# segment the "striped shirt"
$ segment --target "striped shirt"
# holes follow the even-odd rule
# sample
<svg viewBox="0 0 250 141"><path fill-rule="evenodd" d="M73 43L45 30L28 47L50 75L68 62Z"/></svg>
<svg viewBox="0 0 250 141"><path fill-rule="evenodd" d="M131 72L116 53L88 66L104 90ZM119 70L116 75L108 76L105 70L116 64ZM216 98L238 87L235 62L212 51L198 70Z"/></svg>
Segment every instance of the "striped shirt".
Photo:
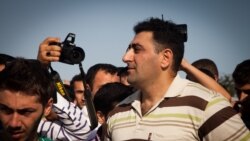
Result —
<svg viewBox="0 0 250 141"><path fill-rule="evenodd" d="M250 140L250 135L249 131L245 126L240 117L232 108L229 102L222 96L196 83L181 78L177 75L163 98L144 115L142 116L141 112L140 91L138 91L120 103L109 115L107 123L107 132L105 136L107 141L136 140L144 141L148 140L157 141L209 141L220 141L225 140L229 141L244 140Z"/></svg>
<svg viewBox="0 0 250 141"><path fill-rule="evenodd" d="M78 141L91 140L95 138L96 136L96 132L94 135L90 129L90 125L86 116L84 116L82 110L80 109L74 104L70 102L65 99L59 94L57 94L57 103L53 105L53 109L60 119L53 122L45 120L45 119L41 120L37 131L40 136L44 136L45 137L50 138L54 141Z"/></svg>

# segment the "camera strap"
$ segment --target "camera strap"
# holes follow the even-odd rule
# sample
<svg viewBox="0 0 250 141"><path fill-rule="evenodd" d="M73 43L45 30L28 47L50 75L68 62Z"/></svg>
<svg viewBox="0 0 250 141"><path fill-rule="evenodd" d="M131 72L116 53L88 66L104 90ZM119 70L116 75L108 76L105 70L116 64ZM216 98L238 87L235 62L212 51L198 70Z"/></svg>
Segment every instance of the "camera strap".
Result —
<svg viewBox="0 0 250 141"><path fill-rule="evenodd" d="M91 125L91 130L95 129L98 125L98 123L95 109L93 104L92 97L90 90L87 88L85 78L85 74L82 67L82 65L80 62L79 66L83 83L84 89L84 95L89 118ZM49 65L50 73L52 78L54 82L53 82L55 87L56 87L57 92L62 95L65 99L71 102L72 102L72 100L64 86L62 81L58 73L52 69L51 65ZM53 98L53 99L56 104L57 100L56 93L54 93Z"/></svg>
<svg viewBox="0 0 250 141"><path fill-rule="evenodd" d="M54 85L56 88L57 92L61 95L67 100L71 102L72 102L72 100L64 86L64 85L61 79L59 74L55 71L53 69L50 64L49 66L50 72ZM56 101L53 103L57 103L57 101L56 92L53 96L53 100Z"/></svg>
<svg viewBox="0 0 250 141"><path fill-rule="evenodd" d="M98 123L96 113L95 107L94 107L92 99L92 95L89 89L86 84L85 78L85 74L83 70L82 65L83 64L79 63L79 67L83 83L84 87L84 95L86 103L87 111L88 111L88 115L90 120L91 125L90 129L91 127L91 130L95 129L98 125Z"/></svg>

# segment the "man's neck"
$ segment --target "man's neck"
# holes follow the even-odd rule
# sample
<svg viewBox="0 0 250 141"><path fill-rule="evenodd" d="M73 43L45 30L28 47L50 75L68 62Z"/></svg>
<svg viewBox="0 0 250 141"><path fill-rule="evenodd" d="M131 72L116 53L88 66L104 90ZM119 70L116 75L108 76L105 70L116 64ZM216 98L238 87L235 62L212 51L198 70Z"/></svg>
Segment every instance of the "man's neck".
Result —
<svg viewBox="0 0 250 141"><path fill-rule="evenodd" d="M151 108L163 98L164 98L165 94L167 91L174 78L173 77L169 78L164 77L166 78L164 79L160 78L158 82L157 80L157 83L153 83L150 85L146 87L143 88L145 89L141 89L141 105L142 115L146 114Z"/></svg>

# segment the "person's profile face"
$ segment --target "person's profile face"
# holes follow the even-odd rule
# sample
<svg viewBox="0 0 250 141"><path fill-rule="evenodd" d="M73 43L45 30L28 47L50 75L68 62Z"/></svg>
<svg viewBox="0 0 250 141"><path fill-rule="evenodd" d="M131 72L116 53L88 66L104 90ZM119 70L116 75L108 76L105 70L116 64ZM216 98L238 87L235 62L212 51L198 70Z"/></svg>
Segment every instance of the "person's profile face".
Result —
<svg viewBox="0 0 250 141"><path fill-rule="evenodd" d="M153 80L158 73L159 75L160 65L160 55L156 53L155 44L153 40L153 34L152 32L148 32L144 32L138 33L133 39L126 52L123 57L123 62L127 63L127 69L128 75L127 79L129 83L135 86L137 85L141 85L142 84L148 80Z"/></svg>
<svg viewBox="0 0 250 141"><path fill-rule="evenodd" d="M44 109L42 105L38 100L38 96L34 96L28 95L19 91L17 92L15 91L3 90L1 91L0 92L0 118L3 128L3 129L13 141L18 141L35 140L33 139L37 137L37 128L40 121L44 112Z"/></svg>

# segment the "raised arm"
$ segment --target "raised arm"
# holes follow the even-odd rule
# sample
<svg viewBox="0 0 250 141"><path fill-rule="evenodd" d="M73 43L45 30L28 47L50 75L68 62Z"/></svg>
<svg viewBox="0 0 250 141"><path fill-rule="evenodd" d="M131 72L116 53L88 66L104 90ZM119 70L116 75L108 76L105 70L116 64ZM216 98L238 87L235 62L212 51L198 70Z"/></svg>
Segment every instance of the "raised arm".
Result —
<svg viewBox="0 0 250 141"><path fill-rule="evenodd" d="M190 76L196 80L196 82L197 82L204 86L217 92L221 94L225 97L231 102L231 95L217 82L212 78L207 75L195 67L190 64L186 59L183 59L181 63L181 70L182 70L188 74Z"/></svg>

